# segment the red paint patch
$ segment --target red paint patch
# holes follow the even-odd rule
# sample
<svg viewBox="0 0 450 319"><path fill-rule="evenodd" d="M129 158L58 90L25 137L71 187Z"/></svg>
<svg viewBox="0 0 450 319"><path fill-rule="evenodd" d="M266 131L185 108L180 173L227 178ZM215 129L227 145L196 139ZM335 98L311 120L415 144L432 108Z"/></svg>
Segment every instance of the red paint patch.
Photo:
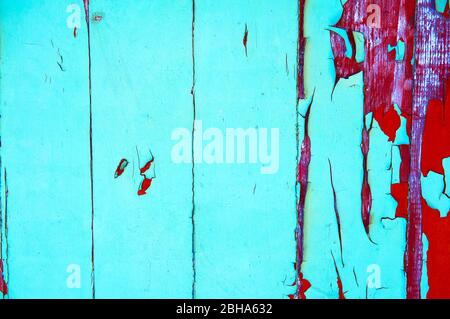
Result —
<svg viewBox="0 0 450 319"><path fill-rule="evenodd" d="M304 279L303 275L300 271L300 279L299 277L300 284L300 288L298 292L299 294L299 298L305 300L303 299L307 299L305 294L310 287L311 287L311 283L308 280Z"/></svg>
<svg viewBox="0 0 450 319"><path fill-rule="evenodd" d="M77 36L77 28L75 25L73 33L75 39Z"/></svg>
<svg viewBox="0 0 450 319"><path fill-rule="evenodd" d="M377 121L380 126L381 130L389 137L389 141L394 142L395 140L397 130L399 129L401 124L400 117L392 105L391 106L386 113L381 109L376 110L374 113L374 117Z"/></svg>
<svg viewBox="0 0 450 319"><path fill-rule="evenodd" d="M152 159L145 164L141 169L140 167L140 173L141 175L145 173L148 169L150 169L151 166L154 161L154 158L152 154Z"/></svg>
<svg viewBox="0 0 450 319"><path fill-rule="evenodd" d="M304 294L309 287L311 286L309 282L303 280L303 275L301 272L301 267L303 260L303 242L304 220L304 214L307 190L308 188L308 170L311 158L311 143L308 131L310 108L309 107L305 117L304 139L301 146L300 161L297 173L297 181L300 186L300 196L297 208L297 229L296 233L297 245L297 261L294 266L297 271L299 280L298 281L297 294L301 299L305 299ZM305 283L307 287L305 289L304 285Z"/></svg>
<svg viewBox="0 0 450 319"><path fill-rule="evenodd" d="M450 79L447 83L447 92L445 100L445 104L438 100L431 100L428 106L423 136L421 170L426 177L430 171L432 171L444 175L444 170L442 164L442 160L450 156Z"/></svg>
<svg viewBox="0 0 450 319"><path fill-rule="evenodd" d="M144 175L144 180L142 182L140 186L137 194L140 196L145 195L147 190L149 189L152 183L153 179L154 178L146 178Z"/></svg>
<svg viewBox="0 0 450 319"><path fill-rule="evenodd" d="M429 244L427 255L427 269L429 289L426 297L429 299L446 298L450 298L450 277L448 274L450 262L450 215L441 219L439 211L433 209L428 206L425 200L422 200L423 222L423 231L427 237Z"/></svg>
<svg viewBox="0 0 450 319"><path fill-rule="evenodd" d="M409 185L406 181L405 183L392 184L391 187L391 194L393 197L397 202L396 215L394 215L398 218L403 218L407 219L408 217L408 201Z"/></svg>
<svg viewBox="0 0 450 319"><path fill-rule="evenodd" d="M340 278L340 276L338 276L337 281L338 288L339 292L339 299L345 299L345 295L344 295L342 282Z"/></svg>
<svg viewBox="0 0 450 319"><path fill-rule="evenodd" d="M116 178L122 175L129 162L125 159L122 159L119 164L115 172L115 174L114 178Z"/></svg>
<svg viewBox="0 0 450 319"><path fill-rule="evenodd" d="M423 231L428 238L429 246L427 256L427 266L429 290L426 298L450 298L450 276L448 276L448 268L450 264L450 215L444 218L440 218L440 212L429 207L424 199L422 201L423 223ZM448 81L446 98L444 103L438 100L431 100L428 106L426 117L423 137L421 171L425 176L431 171L444 175L444 171L442 165L442 160L450 156L450 118L448 113L450 110L450 81Z"/></svg>
<svg viewBox="0 0 450 319"><path fill-rule="evenodd" d="M8 294L7 284L6 283L3 276L3 262L0 258L0 291L3 295L4 296Z"/></svg>
<svg viewBox="0 0 450 319"><path fill-rule="evenodd" d="M369 184L368 169L368 155L370 139L369 138L369 131L364 127L362 134L362 139L361 148L363 155L363 173L364 171L361 196L362 202L362 217L364 226L367 234L368 232L369 234L370 214L372 203L372 196L371 189Z"/></svg>
<svg viewBox="0 0 450 319"><path fill-rule="evenodd" d="M150 178L147 178L145 174L150 168L155 159L152 153L150 151L151 155L151 158L144 166L140 168L140 175L144 178L140 185L139 189L137 194L140 196L145 195L147 190L149 189L151 185L153 180L156 176L156 175Z"/></svg>
<svg viewBox="0 0 450 319"><path fill-rule="evenodd" d="M344 39L339 35L332 31L330 31L330 40L332 44L332 48L334 57L334 61L336 74L336 83L342 78L346 79L353 75L363 71L364 63L360 63L356 62L356 46L354 38L353 33L349 31L347 33L351 46L352 52L352 57L350 58L345 55L347 50Z"/></svg>

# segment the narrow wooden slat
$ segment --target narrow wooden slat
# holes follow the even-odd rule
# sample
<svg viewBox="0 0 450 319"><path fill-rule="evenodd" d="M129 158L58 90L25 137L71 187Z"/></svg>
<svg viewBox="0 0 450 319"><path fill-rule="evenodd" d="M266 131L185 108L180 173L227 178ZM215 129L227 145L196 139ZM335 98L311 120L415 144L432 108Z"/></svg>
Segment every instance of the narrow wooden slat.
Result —
<svg viewBox="0 0 450 319"><path fill-rule="evenodd" d="M203 133L211 133L210 140L203 140L203 147L195 146L194 152L198 162L195 166L195 241L197 282L195 295L200 298L220 298L261 297L286 298L295 291L294 280L296 210L296 88L295 67L298 26L296 1L280 1L275 4L269 1L212 1L197 0L195 13L196 119L202 122ZM248 152L245 163L238 163L236 157L230 163L226 163L226 132L229 128L256 129L258 139L268 142L269 152L280 157L278 163L275 155L272 159L273 169L265 173L260 169L271 167L270 163L263 164L258 153L256 163L249 162ZM208 163L208 158L199 159L200 154L208 154L208 147L222 138L224 147L219 147L224 163ZM279 129L279 144L270 129ZM280 150L270 149L272 136ZM202 139L198 128L195 145ZM268 137L264 137L261 129L267 129ZM261 144L258 140L257 151L261 151ZM237 152L237 141L235 141L235 157ZM247 143L246 152L251 148Z"/></svg>
<svg viewBox="0 0 450 319"><path fill-rule="evenodd" d="M87 298L91 296L90 279L90 232L88 118L88 93L86 28L80 28L76 39L73 35L73 30L68 28L66 21L70 14L66 12L67 3L49 0L37 1L2 1L0 5L2 47L1 52L2 176L7 178L7 201L2 187L2 213L6 215L8 226L3 237L3 256L10 298L25 298L30 297ZM81 277L80 288L69 288L66 280L79 268Z"/></svg>
<svg viewBox="0 0 450 319"><path fill-rule="evenodd" d="M191 1L136 1L132 2L95 0L90 3L92 81L94 196L94 234L95 278L96 297L179 298L190 298L192 281L191 228L192 177L190 164L176 164L171 157L172 147L176 142L171 140L172 133L177 127L192 129L192 99L190 94L192 83L191 40ZM146 174L147 179L156 175L145 195L137 196L143 178L138 170L151 160L151 153L155 158ZM123 158L129 163L120 177L114 178L116 169Z"/></svg>

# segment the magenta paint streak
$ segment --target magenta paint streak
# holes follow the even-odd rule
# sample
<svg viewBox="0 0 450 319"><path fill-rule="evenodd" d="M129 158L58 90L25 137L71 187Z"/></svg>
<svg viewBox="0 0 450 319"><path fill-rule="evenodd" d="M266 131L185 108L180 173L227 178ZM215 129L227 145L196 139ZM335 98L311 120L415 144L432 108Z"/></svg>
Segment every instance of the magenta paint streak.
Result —
<svg viewBox="0 0 450 319"><path fill-rule="evenodd" d="M305 118L304 138L301 144L301 150L298 158L297 177L297 185L300 185L300 194L297 205L297 222L296 237L297 247L295 269L297 273L296 283L297 287L294 298L299 299L306 299L305 291L312 285L302 276L301 267L303 260L303 244L304 222L304 212L308 180L308 171L311 155L311 144L308 132L308 120L310 112L310 108L308 108ZM298 0L298 32L297 55L297 81L296 85L297 93L297 105L296 109L297 117L299 113L298 104L300 100L305 98L304 81L304 60L306 39L304 37L304 11L306 0ZM300 145L298 126L298 118L297 118L297 149Z"/></svg>
<svg viewBox="0 0 450 319"><path fill-rule="evenodd" d="M431 0L417 0L416 20L415 78L411 138L411 169L409 181L410 187L409 215L407 251L406 260L407 282L407 298L420 298L420 283L422 272L423 249L422 244L422 211L421 178L421 155L422 141L426 112L430 100L435 99L443 100L444 95L444 84L449 77L450 69L450 21L436 11L435 2Z"/></svg>
<svg viewBox="0 0 450 319"><path fill-rule="evenodd" d="M243 45L245 50L245 55L248 56L247 48L248 36L248 28L246 23L245 26L243 41Z"/></svg>
<svg viewBox="0 0 450 319"><path fill-rule="evenodd" d="M90 0L83 0L84 5L85 15L86 23L89 24L89 4Z"/></svg>
<svg viewBox="0 0 450 319"><path fill-rule="evenodd" d="M0 294L1 292L3 296L7 295L8 293L7 285L4 279L3 272L4 267L3 266L3 262L0 258Z"/></svg>
<svg viewBox="0 0 450 319"><path fill-rule="evenodd" d="M0 237L0 291L2 292L2 296L8 295L8 283L10 278L9 273L9 251L8 228L8 200L9 192L7 180L7 171L4 167L4 227L3 222L0 215L0 224L1 228ZM3 255L3 236L4 234L6 250L5 251L6 257L5 255L6 271L7 275L6 277L8 281L5 280L4 272Z"/></svg>
<svg viewBox="0 0 450 319"><path fill-rule="evenodd" d="M363 156L363 182L361 195L362 201L362 217L364 226L367 234L368 232L369 234L370 213L372 205L372 196L371 189L369 184L368 175L368 154L369 150L370 142L369 136L371 127L368 129L364 126L362 133L362 139L361 148Z"/></svg>
<svg viewBox="0 0 450 319"><path fill-rule="evenodd" d="M296 298L305 299L305 295L306 289L310 286L306 279L303 278L303 274L301 272L301 267L303 260L303 244L304 222L304 213L308 182L308 170L311 158L311 144L308 131L310 109L311 105L310 105L305 116L305 121L304 138L301 147L300 162L298 166L297 181L300 185L300 197L297 206L298 217L297 218L298 222L296 234L297 244L297 260L296 264L297 274L297 285ZM314 100L314 93L313 95L311 102Z"/></svg>

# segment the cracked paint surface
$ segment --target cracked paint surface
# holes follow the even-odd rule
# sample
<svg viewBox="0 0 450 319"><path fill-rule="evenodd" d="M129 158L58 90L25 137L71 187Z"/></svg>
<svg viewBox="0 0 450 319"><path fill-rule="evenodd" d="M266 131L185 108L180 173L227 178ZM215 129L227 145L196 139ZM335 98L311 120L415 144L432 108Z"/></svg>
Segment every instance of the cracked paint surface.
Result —
<svg viewBox="0 0 450 319"><path fill-rule="evenodd" d="M300 276L312 284L305 293L305 298L431 298L446 297L448 288L439 279L447 269L448 253L443 235L449 206L446 192L444 168L448 154L447 122L445 117L446 85L449 70L448 43L448 19L438 13L434 1L376 1L382 11L380 24L374 28L367 24L369 1L349 1L342 4L338 1L299 1L299 7L305 6L303 17L306 43L302 66L306 98L299 103L306 129L304 139L311 151L300 159L299 169L307 179L299 183L309 187L300 190L307 193L300 196L299 211L301 235L297 236L301 266ZM377 265L382 284L374 287L369 285L372 265ZM431 176L420 179L421 169L434 167ZM339 167L340 175L334 176L334 167ZM324 169L328 162L330 169L328 175ZM364 50L358 57L358 47ZM441 4L442 13L447 6ZM428 200L421 200L423 194ZM431 241L429 234L435 235ZM309 165L305 165L305 156Z"/></svg>

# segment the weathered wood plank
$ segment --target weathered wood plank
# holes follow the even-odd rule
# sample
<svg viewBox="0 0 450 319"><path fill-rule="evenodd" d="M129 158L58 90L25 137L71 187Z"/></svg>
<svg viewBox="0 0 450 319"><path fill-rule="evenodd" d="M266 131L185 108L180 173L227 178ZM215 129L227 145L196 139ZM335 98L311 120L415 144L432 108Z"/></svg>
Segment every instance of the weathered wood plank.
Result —
<svg viewBox="0 0 450 319"><path fill-rule="evenodd" d="M88 114L88 93L86 28L81 28L76 39L67 25L66 2L45 1L2 1L0 5L2 49L1 47L2 176L7 179L7 191L2 182L2 212L8 225L3 238L3 257L10 298L25 298L30 297L87 298L91 296L89 271L90 267L90 218ZM80 289L70 289L69 286L77 285L77 280L67 283L70 274L78 275L78 266L80 271ZM77 2L82 8L82 1Z"/></svg>
<svg viewBox="0 0 450 319"><path fill-rule="evenodd" d="M90 3L93 129L95 283L97 297L155 297L190 298L192 285L191 226L192 180L191 164L176 164L171 156L173 142L170 137L176 128L184 127L192 131L192 100L190 92L192 83L191 40L191 1L133 1L132 5L123 1L105 1L97 0ZM145 175L149 179L157 174L145 195L137 196L143 180L139 169L151 160L151 152L154 156L154 161ZM119 162L125 158L129 163L121 176L113 178Z"/></svg>
<svg viewBox="0 0 450 319"><path fill-rule="evenodd" d="M276 4L268 1L196 1L195 47L196 71L196 106L197 120L202 122L204 137L203 148L200 147L201 133L198 127L194 151L197 161L195 168L196 269L197 273L196 293L199 298L244 297L264 297L285 298L296 290L291 286L295 279L294 263L295 259L296 196L296 115L295 111L296 93L295 65L298 27L296 1L281 1ZM242 149L246 154L240 153L237 139L235 138L234 151L226 145L226 129L254 130L257 142L248 144ZM267 152L273 156L266 161L260 156ZM245 159L239 164L239 155L244 155ZM271 129L278 130L279 137L272 133ZM216 154L210 149L217 145ZM199 154L204 154L201 163ZM262 132L267 128L267 136Z"/></svg>

